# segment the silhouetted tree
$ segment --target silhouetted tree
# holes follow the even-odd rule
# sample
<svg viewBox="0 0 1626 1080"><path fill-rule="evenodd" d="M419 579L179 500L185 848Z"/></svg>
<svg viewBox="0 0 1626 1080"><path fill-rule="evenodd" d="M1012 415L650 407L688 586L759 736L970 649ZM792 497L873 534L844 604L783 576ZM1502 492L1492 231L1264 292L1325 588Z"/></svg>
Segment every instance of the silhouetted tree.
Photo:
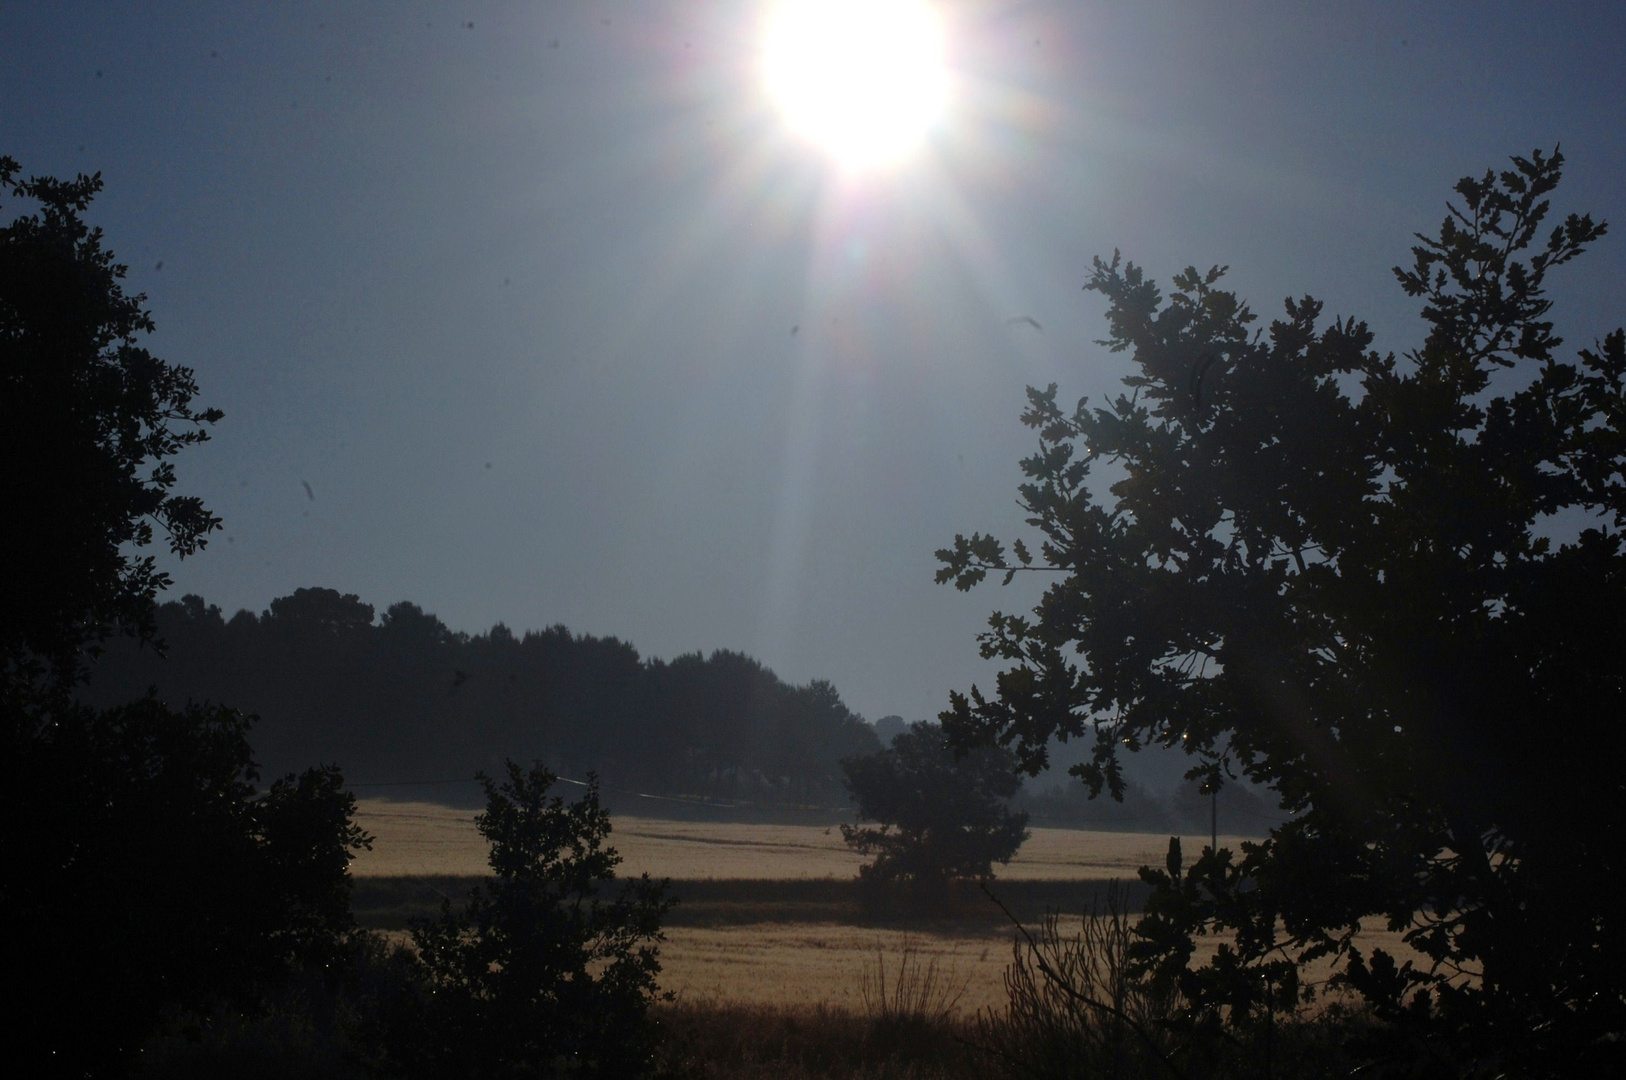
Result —
<svg viewBox="0 0 1626 1080"><path fill-rule="evenodd" d="M1626 939L1617 898L1626 891L1626 786L1611 747L1626 706L1626 392L1626 337L1618 329L1573 362L1560 361L1544 280L1605 231L1585 215L1543 227L1563 158L1537 153L1502 172L1464 180L1437 236L1419 236L1412 267L1395 271L1405 292L1423 301L1424 342L1402 358L1376 353L1363 322L1322 319L1319 301L1288 300L1284 317L1259 334L1249 308L1218 286L1223 270L1181 272L1167 301L1137 266L1098 262L1087 287L1108 299L1108 347L1133 355L1129 392L1098 408L1058 406L1056 387L1030 391L1024 422L1039 433L1039 451L1025 460L1021 502L1043 537L1038 551L975 534L941 553L940 579L968 589L991 571L1009 576L1029 567L1058 574L1031 617L993 615L982 653L1009 662L992 697L955 695L943 722L960 745L1010 745L1035 769L1052 735L1096 732L1094 760L1077 770L1093 792L1122 790L1116 754L1152 742L1186 746L1209 786L1233 767L1275 790L1294 817L1263 842L1155 872L1144 959L1179 977L1196 1004L1244 1016L1291 996L1295 963L1327 955L1382 1019L1371 1054L1395 1067L1427 1060L1469 1073L1576 1074L1626 1069ZM1362 921L1387 922L1430 961L1414 967L1352 941ZM1210 965L1188 972L1194 932L1230 927L1238 936ZM1112 466L1106 490L1090 476L1097 463Z"/></svg>
<svg viewBox="0 0 1626 1080"><path fill-rule="evenodd" d="M877 753L845 760L842 764L860 821L879 823L879 828L842 824L843 839L858 852L875 860L861 868L860 878L878 884L898 882L932 889L956 878L987 879L993 876L993 863L1007 864L1027 837L1027 813L1013 812L1006 805L1020 785L1014 756L1001 749L983 747L958 755L937 726L918 722L894 738L891 746Z"/></svg>
<svg viewBox="0 0 1626 1080"><path fill-rule="evenodd" d="M272 599L265 622L285 629L289 637L330 647L332 639L354 637L366 631L374 623L374 608L354 594L342 594L331 588L299 588L290 596ZM394 606L384 620L389 624L392 615L399 624L421 623L426 617L414 604ZM397 612L398 608L411 610Z"/></svg>
<svg viewBox="0 0 1626 1080"><path fill-rule="evenodd" d="M220 412L192 408L193 374L151 356L136 340L153 327L140 297L122 293L123 270L83 218L100 178L16 180L17 163L0 157L0 187L40 208L0 229L0 450L7 460L2 495L10 517L0 533L6 578L0 598L0 919L13 931L6 948L8 1064L21 1075L124 1075L142 1043L170 1019L254 1008L263 995L300 968L320 969L337 958L350 931L348 860L367 840L351 821L353 802L335 769L313 769L259 791L244 716L222 706L171 709L153 696L99 710L70 699L83 660L115 627L150 641L155 594L169 582L139 550L162 528L176 556L193 554L219 522L195 497L174 494L173 454L203 439ZM179 625L200 636L223 629L218 610L197 603L181 604Z"/></svg>
<svg viewBox="0 0 1626 1080"><path fill-rule="evenodd" d="M671 905L665 885L646 876L622 882L614 897L607 895L621 857L606 842L612 826L593 782L573 804L548 794L558 778L538 764L527 773L511 761L502 785L482 776L488 805L475 824L489 843L494 882L473 889L464 907L445 904L438 919L416 921L411 932L417 954L406 995L396 1003L388 1040L391 1071L443 1080L513 1076L635 1077L650 1071L654 1046L646 1011L656 997L661 920Z"/></svg>
<svg viewBox="0 0 1626 1080"><path fill-rule="evenodd" d="M201 548L220 522L197 497L174 494L173 454L208 437L206 426L222 418L219 410L194 408L195 384L191 370L164 362L138 343L153 327L142 295L126 295L121 283L127 269L102 247L102 233L81 218L102 183L99 175L64 181L42 176L19 181L17 161L0 156L0 189L38 207L0 228L0 461L0 501L13 525L0 531L0 565L5 566L6 584L0 591L0 665L13 693L42 679L60 689L79 669L83 651L116 628L150 637L152 600L169 582L150 556L138 554L161 528L172 552L183 557Z"/></svg>

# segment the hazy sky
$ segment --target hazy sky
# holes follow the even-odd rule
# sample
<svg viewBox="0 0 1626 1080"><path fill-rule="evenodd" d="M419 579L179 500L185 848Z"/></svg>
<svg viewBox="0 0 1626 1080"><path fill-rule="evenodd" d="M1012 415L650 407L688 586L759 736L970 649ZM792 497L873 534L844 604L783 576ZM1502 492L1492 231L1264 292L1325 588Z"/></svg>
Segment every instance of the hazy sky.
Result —
<svg viewBox="0 0 1626 1080"><path fill-rule="evenodd" d="M1100 348L1102 301L1079 291L1092 257L1119 248L1162 280L1186 265L1230 264L1230 280L1267 319L1291 292L1370 320L1388 350L1416 344L1415 309L1391 279L1414 230L1436 228L1455 179L1560 141L1570 164L1558 206L1613 219L1619 227L1556 289L1573 346L1626 322L1626 4L942 3L950 98L926 145L891 168L853 176L789 130L765 94L758 61L766 3L560 1L523 4L7 4L0 8L0 147L31 173L102 172L108 188L93 210L159 324L153 350L197 370L202 403L226 410L212 442L183 456L181 484L225 517L226 534L175 570L175 590L254 610L302 585L330 585L379 605L413 599L459 630L553 625L630 640L647 656L730 647L755 654L791 681L830 677L858 712L925 717L986 672L973 639L993 607L1021 608L1032 593L935 587L933 552L960 531L1016 532L1023 386L1058 381L1066 398L1112 391L1127 361Z"/></svg>

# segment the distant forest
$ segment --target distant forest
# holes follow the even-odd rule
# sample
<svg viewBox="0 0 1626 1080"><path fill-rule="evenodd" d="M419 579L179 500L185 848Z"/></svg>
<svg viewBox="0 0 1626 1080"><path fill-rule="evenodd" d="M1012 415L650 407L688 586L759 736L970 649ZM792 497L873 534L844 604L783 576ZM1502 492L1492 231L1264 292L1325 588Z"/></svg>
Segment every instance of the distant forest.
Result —
<svg viewBox="0 0 1626 1080"><path fill-rule="evenodd" d="M873 728L848 709L827 680L791 686L751 657L728 651L646 660L627 642L572 633L562 626L516 634L501 623L476 636L453 631L414 603L395 603L379 616L356 595L308 587L273 601L262 615L243 610L228 618L195 594L161 606L156 617L163 654L124 638L110 640L81 696L96 706L124 702L152 690L172 705L191 700L223 703L260 717L250 737L268 777L318 762L339 764L353 786L451 780L500 771L504 759L541 760L568 778L596 770L608 787L679 796L792 805L846 806L840 759L881 748ZM378 792L453 802L478 795L474 786L415 784ZM618 809L652 812L662 808L610 795Z"/></svg>
<svg viewBox="0 0 1626 1080"><path fill-rule="evenodd" d="M94 706L109 707L153 691L172 706L191 701L223 703L259 717L250 737L265 776L273 777L318 763L337 764L361 793L477 803L476 772L498 773L505 759L542 760L566 778L597 772L616 811L682 816L693 801L740 805L739 810L822 807L823 817L840 816L850 804L839 764L844 757L875 752L906 724L894 715L871 725L844 705L835 687L822 680L791 686L750 656L728 651L648 660L620 639L574 634L562 626L517 634L500 623L481 635L456 632L410 601L394 604L379 615L356 595L307 587L275 600L259 615L243 609L229 618L196 594L162 605L156 613L161 652L127 638L110 639L80 696ZM1148 749L1129 760L1126 800L1093 799L1064 770L1089 754L1081 743L1052 748L1052 770L1028 781L1013 802L1038 824L1152 831L1207 832L1210 800L1178 775L1193 763L1182 754ZM1256 834L1282 817L1262 792L1234 783L1220 795L1221 831Z"/></svg>

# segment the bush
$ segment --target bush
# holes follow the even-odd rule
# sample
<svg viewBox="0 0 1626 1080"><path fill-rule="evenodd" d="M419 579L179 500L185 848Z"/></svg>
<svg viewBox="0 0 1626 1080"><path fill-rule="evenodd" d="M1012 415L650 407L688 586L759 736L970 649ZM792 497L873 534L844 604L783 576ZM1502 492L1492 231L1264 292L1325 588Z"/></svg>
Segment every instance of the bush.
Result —
<svg viewBox="0 0 1626 1080"><path fill-rule="evenodd" d="M861 821L880 822L880 828L841 827L845 842L861 854L876 857L861 869L860 878L874 884L902 883L938 889L954 878L991 878L993 863L1008 863L1027 837L1027 814L1010 812L1007 802L1019 787L1014 756L996 748L983 748L957 756L936 726L918 723L895 737L891 747L875 754L844 760L842 766Z"/></svg>
<svg viewBox="0 0 1626 1080"><path fill-rule="evenodd" d="M604 841L612 830L608 813L600 804L596 779L574 804L547 794L558 778L538 763L527 773L511 762L503 785L482 776L488 807L475 823L489 844L494 883L475 887L460 910L447 901L436 919L416 920L410 933L417 952L387 1022L385 1070L411 1077L476 1078L534 1076L635 1077L654 1070L655 1040L647 1009L660 996L656 983L662 918L672 905L665 882L655 883L647 875L623 883L614 900L603 896L621 859Z"/></svg>
<svg viewBox="0 0 1626 1080"><path fill-rule="evenodd" d="M942 1036L954 1027L955 1010L970 981L956 979L952 967L942 969L936 956L926 960L906 936L894 967L889 965L883 949L877 944L874 968L865 972L859 991L870 1026L869 1041L871 1050L889 1059L946 1065L964 1057L964 1048Z"/></svg>
<svg viewBox="0 0 1626 1080"><path fill-rule="evenodd" d="M220 1012L251 1013L301 971L320 971L340 958L354 929L349 908L349 858L370 841L351 821L354 802L336 769L313 769L258 790L244 716L219 706L172 709L149 697L109 711L75 707L53 713L45 726L31 711L5 709L6 752L0 759L0 866L0 914L15 930L6 958L9 979L19 991L7 1019L28 1037L14 1040L14 1053L24 1071L82 1076L122 1073L142 1043L177 1017Z"/></svg>
<svg viewBox="0 0 1626 1080"><path fill-rule="evenodd" d="M1168 1055L1173 1049L1165 1024L1179 1003L1168 987L1133 973L1130 950L1135 934L1121 887L1108 887L1104 911L1097 905L1081 920L1078 934L1066 936L1056 913L1046 914L1035 936L1023 928L1013 945L1013 960L1004 977L1009 1003L1005 1012L980 1015L975 1039L979 1046L1017 1073L1034 1077L1143 1076L1169 1075Z"/></svg>

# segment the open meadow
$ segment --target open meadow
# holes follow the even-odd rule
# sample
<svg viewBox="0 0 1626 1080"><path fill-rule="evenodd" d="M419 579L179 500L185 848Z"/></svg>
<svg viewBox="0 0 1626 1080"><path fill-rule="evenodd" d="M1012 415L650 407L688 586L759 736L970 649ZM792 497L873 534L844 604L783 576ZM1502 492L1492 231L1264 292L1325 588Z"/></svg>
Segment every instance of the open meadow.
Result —
<svg viewBox="0 0 1626 1080"><path fill-rule="evenodd" d="M611 841L624 858L620 874L670 878L681 902L668 919L661 985L689 1001L805 1007L822 1004L862 1010L866 977L873 979L880 965L893 970L907 951L920 964L936 963L938 976L956 990L962 1013L1005 1003L1001 975L1010 961L1014 928L993 903L973 889L963 890L953 911L929 917L875 914L861 904L854 880L862 860L846 847L836 826L692 822L617 815ZM357 913L366 924L398 934L411 914L430 911L443 896L454 898L487 871L485 844L473 826L475 811L431 803L364 799L358 805L357 822L374 836L373 850L361 853L355 864ZM1079 916L1104 892L1108 881L1135 882L1138 866L1162 864L1169 839L1166 835L1036 828L1016 859L1001 869L993 891L1024 921L1034 925L1048 908ZM1362 938L1403 954L1395 935L1374 931ZM1207 836L1182 838L1189 860L1210 841ZM1221 844L1235 847L1243 837L1221 836Z"/></svg>

